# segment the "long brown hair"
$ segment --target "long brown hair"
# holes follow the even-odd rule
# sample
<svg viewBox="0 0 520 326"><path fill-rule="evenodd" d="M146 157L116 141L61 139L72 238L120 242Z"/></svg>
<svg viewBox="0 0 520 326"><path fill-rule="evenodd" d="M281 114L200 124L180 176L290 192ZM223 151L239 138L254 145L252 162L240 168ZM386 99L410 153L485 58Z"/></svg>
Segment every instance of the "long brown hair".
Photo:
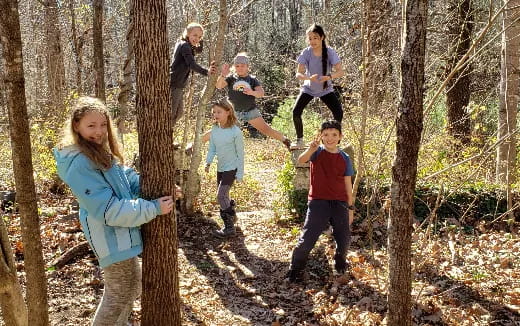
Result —
<svg viewBox="0 0 520 326"><path fill-rule="evenodd" d="M327 70L328 66L328 53L326 41L325 42L326 36L323 27L317 24L313 24L306 30L306 34L312 33L316 33L317 34L321 37L323 37L322 44L322 72L323 76L326 76L328 72ZM328 84L326 80L324 83L323 81L323 89L326 89Z"/></svg>
<svg viewBox="0 0 520 326"><path fill-rule="evenodd" d="M91 160L100 168L107 170L112 166L114 157L115 157L123 164L123 156L120 152L116 134L108 111L104 103L95 97L79 97L71 111L70 118L64 130L65 136L61 146L76 145L82 153L86 155ZM104 115L107 121L107 136L102 145L86 140L76 131L76 127L84 116L91 112L97 112Z"/></svg>
<svg viewBox="0 0 520 326"><path fill-rule="evenodd" d="M216 106L217 106L231 113L228 115L228 119L226 122L222 127L223 128L229 128L237 124L238 119L237 118L234 109L232 105L229 101L228 101L224 99L218 101L212 102L211 106L212 108Z"/></svg>

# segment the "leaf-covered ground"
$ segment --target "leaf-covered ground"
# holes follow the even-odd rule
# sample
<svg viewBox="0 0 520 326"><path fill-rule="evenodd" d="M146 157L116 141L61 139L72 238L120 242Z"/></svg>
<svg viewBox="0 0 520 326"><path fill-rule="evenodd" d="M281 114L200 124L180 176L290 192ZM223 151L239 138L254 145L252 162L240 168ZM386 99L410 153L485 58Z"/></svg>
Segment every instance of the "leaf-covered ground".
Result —
<svg viewBox="0 0 520 326"><path fill-rule="evenodd" d="M299 285L288 284L284 279L291 253L298 236L300 224L277 219L272 209L275 197L276 173L289 156L276 141L247 139L246 148L256 149L247 153L246 182L235 187L233 194L239 205L238 235L230 240L218 240L210 234L220 225L213 197L215 188L213 173L204 177L203 188L205 201L200 202L204 212L194 217L179 216L179 271L184 325L382 325L385 321L387 286L386 223L384 215L370 221L356 221L353 230L352 246L348 256L351 266L350 275L334 275L332 265L334 243L329 235L322 236L311 254L304 283ZM469 234L460 226L447 227L434 236L428 236L424 230L414 232L413 255L413 318L416 325L520 325L520 242L517 226L511 226L506 233L503 226L480 224ZM102 294L103 283L101 273L93 257L85 257L57 270L47 270L52 325L88 325ZM41 193L44 253L47 264L84 239L76 219L70 215L69 204L73 198L53 196ZM18 219L16 215L7 215L9 229L23 284L24 274ZM134 325L139 325L140 302L136 302L132 316Z"/></svg>

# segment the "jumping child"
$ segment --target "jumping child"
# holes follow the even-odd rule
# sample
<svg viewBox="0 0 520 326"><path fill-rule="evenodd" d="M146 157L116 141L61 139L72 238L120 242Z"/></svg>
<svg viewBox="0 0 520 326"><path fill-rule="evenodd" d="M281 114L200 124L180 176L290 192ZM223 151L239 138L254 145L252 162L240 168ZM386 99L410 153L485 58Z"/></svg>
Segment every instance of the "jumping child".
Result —
<svg viewBox="0 0 520 326"><path fill-rule="evenodd" d="M264 90L257 78L249 74L249 69L250 59L246 53L238 53L233 60L234 73L230 75L230 65L224 64L221 69L221 73L218 78L216 84L216 88L221 89L227 86L228 98L234 107L238 119L242 122L247 122L263 134L269 137L279 140L289 149L291 144L290 140L281 133L268 125L262 117L256 103L256 98L260 98L264 96Z"/></svg>
<svg viewBox="0 0 520 326"><path fill-rule="evenodd" d="M216 73L216 68L214 62L211 63L209 69L203 67L196 63L194 55L203 51L203 43L202 39L204 31L202 26L197 23L190 23L185 29L180 39L176 44L173 57L173 61L170 68L170 85L172 93L172 111L174 123L178 121L183 113L183 91L187 83L189 74L191 70L195 71L200 74L205 75Z"/></svg>
<svg viewBox="0 0 520 326"><path fill-rule="evenodd" d="M296 78L304 81L293 108L293 120L297 138L296 142L296 146L301 147L304 145L303 134L303 124L301 116L305 107L313 98L318 97L325 103L332 113L335 120L341 123L343 116L343 110L342 105L332 86L332 79L342 77L344 73L339 56L333 48L327 46L325 40L326 36L323 29L320 25L313 24L306 30L306 40L309 46L303 50L297 59L298 65Z"/></svg>
<svg viewBox="0 0 520 326"><path fill-rule="evenodd" d="M66 136L59 149L54 149L54 154L60 178L70 187L80 206L79 219L86 238L95 254L104 273L104 291L102 299L96 311L92 325L96 326L107 325L126 325L134 302L141 292L141 269L137 257L142 251L143 246L139 226L150 221L160 215L170 213L174 204L172 196L165 196L151 201L139 198L139 175L132 169L122 165L123 157L119 150L111 120L108 111L103 103L97 99L89 97L80 97L72 110L70 119L65 129Z"/></svg>
<svg viewBox="0 0 520 326"><path fill-rule="evenodd" d="M322 232L328 228L329 222L333 229L333 235L336 243L335 262L335 270L342 275L347 270L346 254L350 241L350 224L352 223L354 210L351 177L354 173L349 155L340 150L337 146L342 137L341 124L333 119L322 123L319 135L299 157L297 162L302 163L310 161L310 185L308 197L308 210L300 238L293 252L290 269L287 274L290 282L301 282L303 278L303 271L307 262L309 254Z"/></svg>
<svg viewBox="0 0 520 326"><path fill-rule="evenodd" d="M235 179L240 182L243 178L244 172L244 147L242 131L236 126L237 120L232 104L225 100L212 103L212 108L213 118L215 122L210 133L209 146L206 161L205 171L209 173L209 168L216 155L218 160L217 167L217 199L220 206L220 215L224 223L224 227L220 230L214 232L215 235L222 238L231 236L235 234L236 213L234 207L234 201L230 199L229 193Z"/></svg>

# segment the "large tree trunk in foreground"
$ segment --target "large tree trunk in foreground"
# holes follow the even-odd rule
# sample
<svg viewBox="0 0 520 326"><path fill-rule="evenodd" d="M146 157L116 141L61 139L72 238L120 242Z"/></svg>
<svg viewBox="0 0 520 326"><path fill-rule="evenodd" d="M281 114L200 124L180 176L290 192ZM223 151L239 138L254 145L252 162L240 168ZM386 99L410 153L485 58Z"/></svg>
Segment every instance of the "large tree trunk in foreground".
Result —
<svg viewBox="0 0 520 326"><path fill-rule="evenodd" d="M388 326L408 326L412 325L411 314L411 287L412 283L411 264L411 239L414 191L416 182L418 153L423 125L423 98L425 47L427 19L427 0L405 1L404 13L403 42L401 65L401 91L396 124L397 139L396 144L396 156L392 167L391 208L388 231L389 271L388 316Z"/></svg>
<svg viewBox="0 0 520 326"><path fill-rule="evenodd" d="M208 107L209 102L214 93L217 76L219 75L215 74L209 76L198 106L196 113L195 134L193 145L193 153L190 166L190 171L187 178L185 193L184 207L186 214L192 214L194 210L194 203L195 199L198 194L198 186L199 179L198 170L201 160L201 145L200 133L202 129L203 120L205 111ZM215 61L216 65L219 66L223 56L223 46L225 37L225 33L228 20L227 7L227 0L219 0L219 20L217 36L213 43L214 45L213 50L214 56L210 56L210 61Z"/></svg>
<svg viewBox="0 0 520 326"><path fill-rule="evenodd" d="M103 35L103 18L104 0L93 0L94 13L93 18L93 40L94 60L95 82L95 91L96 97L100 99L104 102L106 101L105 88L104 72Z"/></svg>
<svg viewBox="0 0 520 326"><path fill-rule="evenodd" d="M22 45L17 0L0 0L0 39L2 44L5 67L4 81L7 91L7 101L13 164L16 192L16 200L18 204L21 221L21 230L24 247L24 263L27 281L28 324L32 326L49 325L47 298L46 278L45 274L41 243L38 211L32 164L30 135L25 93L25 85L22 52Z"/></svg>
<svg viewBox="0 0 520 326"><path fill-rule="evenodd" d="M173 124L170 108L169 66L169 54L167 34L167 16L165 0L133 0L135 26L135 41L134 45L136 72L138 128L140 157L141 183L141 192L144 198L155 198L166 195L175 195L174 171ZM143 263L142 326L176 326L181 324L179 285L178 286L177 237L175 210L171 213L157 218L143 227L144 248Z"/></svg>

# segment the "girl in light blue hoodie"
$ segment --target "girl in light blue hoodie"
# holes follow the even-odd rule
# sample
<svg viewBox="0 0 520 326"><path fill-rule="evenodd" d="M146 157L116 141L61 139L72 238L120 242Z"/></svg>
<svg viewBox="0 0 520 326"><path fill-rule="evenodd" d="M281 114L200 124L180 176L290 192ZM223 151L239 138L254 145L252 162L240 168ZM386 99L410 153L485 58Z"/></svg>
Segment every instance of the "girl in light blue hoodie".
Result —
<svg viewBox="0 0 520 326"><path fill-rule="evenodd" d="M206 172L208 172L211 164L216 155L218 159L217 168L217 197L220 207L220 215L224 223L224 227L213 234L222 238L231 236L235 234L235 230L236 214L234 201L230 199L229 193L234 180L241 181L244 174L244 151L243 134L236 124L237 120L233 107L226 99L212 104L212 112L215 123L210 133L209 146L206 161Z"/></svg>
<svg viewBox="0 0 520 326"><path fill-rule="evenodd" d="M68 185L79 202L80 210L79 214L80 222L86 238L95 254L104 273L104 294L95 314L92 325L127 325L134 301L141 294L141 269L137 257L142 251L142 240L139 226L150 221L159 215L166 214L172 210L174 202L172 196L165 196L152 201L139 198L139 176L134 170L122 165L123 158L119 150L109 114L104 104L96 98L82 97L77 102L71 113L71 117L65 130L66 136L59 149L53 149L60 178Z"/></svg>

